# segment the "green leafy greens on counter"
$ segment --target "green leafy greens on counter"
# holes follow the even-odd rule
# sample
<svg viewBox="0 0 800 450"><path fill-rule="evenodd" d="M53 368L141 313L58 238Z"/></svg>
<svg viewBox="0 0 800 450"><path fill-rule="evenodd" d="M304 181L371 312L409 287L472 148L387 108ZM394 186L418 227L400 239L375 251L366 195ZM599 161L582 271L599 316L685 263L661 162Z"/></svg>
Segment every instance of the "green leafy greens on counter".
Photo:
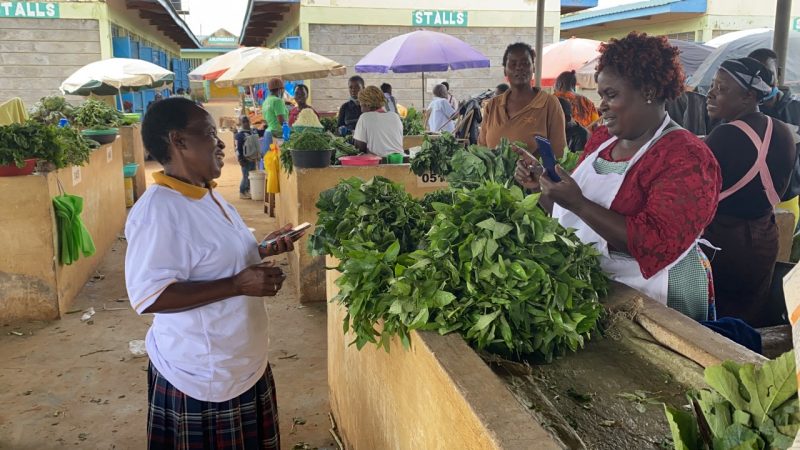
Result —
<svg viewBox="0 0 800 450"><path fill-rule="evenodd" d="M451 164L454 154L463 147L456 139L453 134L446 132L438 136L425 136L421 149L411 161L411 171L418 176L428 173L446 176L451 172L452 168Z"/></svg>
<svg viewBox="0 0 800 450"><path fill-rule="evenodd" d="M388 349L391 337L397 335L407 348L410 330L435 330L442 334L458 332L475 347L509 355L534 355L547 360L568 350L574 351L581 347L595 329L602 308L597 299L606 293L607 280L600 270L596 253L592 247L582 244L571 231L565 230L538 208L536 196L525 197L518 187L507 188L495 182L486 182L472 190L453 189L430 194L421 201L414 200L398 185L377 176L370 183L352 178L323 193L317 205L320 211L317 227L308 244L313 255L329 254L340 259L337 301L349 309L343 328L355 332L355 343L359 349L371 342ZM383 324L381 332L375 329L379 322Z"/></svg>
<svg viewBox="0 0 800 450"><path fill-rule="evenodd" d="M403 129L403 136L412 135L421 135L425 133L425 129L423 121L423 117L414 107L409 107L407 111L406 117L402 119Z"/></svg>
<svg viewBox="0 0 800 450"><path fill-rule="evenodd" d="M800 425L800 404L798 398L794 351L790 351L775 359L767 361L760 366L753 364L739 364L729 361L704 369L705 380L711 389L702 389L688 395L695 414L664 406L672 433L675 450L698 450L710 448L715 450L752 449L785 449L791 447Z"/></svg>

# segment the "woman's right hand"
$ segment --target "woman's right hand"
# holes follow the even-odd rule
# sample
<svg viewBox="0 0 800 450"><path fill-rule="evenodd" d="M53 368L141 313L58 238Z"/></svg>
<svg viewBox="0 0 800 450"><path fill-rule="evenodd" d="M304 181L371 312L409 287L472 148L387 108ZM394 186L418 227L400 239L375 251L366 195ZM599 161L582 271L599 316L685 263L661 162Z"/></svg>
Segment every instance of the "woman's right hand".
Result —
<svg viewBox="0 0 800 450"><path fill-rule="evenodd" d="M544 171L540 163L527 152L512 144L512 150L520 156L517 162L515 173L515 180L523 187L534 192L541 192L541 187L539 182L539 178Z"/></svg>
<svg viewBox="0 0 800 450"><path fill-rule="evenodd" d="M280 268L274 266L274 262L264 262L246 268L233 277L233 282L236 290L240 295L255 296L259 297L264 296L275 296L280 289L285 278L285 276Z"/></svg>

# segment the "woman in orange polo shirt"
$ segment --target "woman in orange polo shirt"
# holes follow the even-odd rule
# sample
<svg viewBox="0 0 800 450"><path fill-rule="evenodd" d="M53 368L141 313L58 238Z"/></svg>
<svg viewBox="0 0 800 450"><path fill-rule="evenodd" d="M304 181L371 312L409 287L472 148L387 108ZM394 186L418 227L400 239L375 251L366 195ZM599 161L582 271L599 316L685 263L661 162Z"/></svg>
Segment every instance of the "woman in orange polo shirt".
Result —
<svg viewBox="0 0 800 450"><path fill-rule="evenodd" d="M566 145L565 122L562 109L557 98L531 85L534 69L535 52L530 45L523 43L515 43L508 46L503 57L504 72L510 84L510 89L487 103L479 137L479 144L495 148L503 137L513 142L518 141L524 142L533 153L538 153L534 137L539 134L551 142L553 150L557 157L561 156Z"/></svg>

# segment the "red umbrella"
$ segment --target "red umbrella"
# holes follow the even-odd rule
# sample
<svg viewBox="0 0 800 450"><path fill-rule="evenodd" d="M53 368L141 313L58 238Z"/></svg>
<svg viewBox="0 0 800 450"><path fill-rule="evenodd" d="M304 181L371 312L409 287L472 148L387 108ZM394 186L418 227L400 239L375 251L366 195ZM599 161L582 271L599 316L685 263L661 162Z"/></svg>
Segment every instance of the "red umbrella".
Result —
<svg viewBox="0 0 800 450"><path fill-rule="evenodd" d="M599 56L599 46L603 42L599 41L572 37L566 40L551 44L547 46L543 49L543 67L540 68L543 87L549 87L553 86L558 75L565 71L577 70L586 65L586 63Z"/></svg>

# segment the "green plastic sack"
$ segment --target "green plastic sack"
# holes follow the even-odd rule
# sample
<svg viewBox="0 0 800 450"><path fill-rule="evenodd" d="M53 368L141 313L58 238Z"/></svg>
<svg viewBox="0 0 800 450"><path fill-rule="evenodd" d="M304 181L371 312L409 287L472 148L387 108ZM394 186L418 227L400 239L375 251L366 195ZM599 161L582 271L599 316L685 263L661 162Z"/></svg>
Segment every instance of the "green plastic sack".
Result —
<svg viewBox="0 0 800 450"><path fill-rule="evenodd" d="M60 260L62 264L69 265L78 260L80 256L88 257L94 255L96 249L91 236L85 227L80 217L83 207L83 201L82 197L65 194L54 197L53 204L55 210L60 252Z"/></svg>

